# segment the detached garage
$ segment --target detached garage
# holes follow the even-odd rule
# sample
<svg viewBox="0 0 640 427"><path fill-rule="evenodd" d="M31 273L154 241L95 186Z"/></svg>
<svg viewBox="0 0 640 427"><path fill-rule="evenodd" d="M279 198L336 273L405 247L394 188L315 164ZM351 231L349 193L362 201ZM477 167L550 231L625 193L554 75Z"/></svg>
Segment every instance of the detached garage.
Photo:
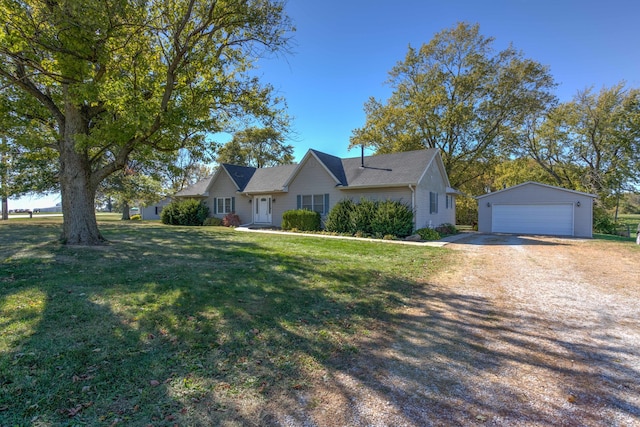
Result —
<svg viewBox="0 0 640 427"><path fill-rule="evenodd" d="M593 203L594 195L534 182L527 182L522 184L499 191L476 197L478 201L478 228L479 232L522 234L553 235L561 236L592 237Z"/></svg>

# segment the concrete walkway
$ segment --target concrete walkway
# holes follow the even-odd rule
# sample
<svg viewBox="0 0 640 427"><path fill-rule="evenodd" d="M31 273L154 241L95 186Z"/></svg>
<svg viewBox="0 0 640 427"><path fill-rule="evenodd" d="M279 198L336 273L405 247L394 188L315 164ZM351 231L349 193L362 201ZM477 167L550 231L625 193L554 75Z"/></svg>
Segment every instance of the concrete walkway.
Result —
<svg viewBox="0 0 640 427"><path fill-rule="evenodd" d="M248 227L236 227L237 231L271 234L288 235L304 237L314 237L349 240L355 240L369 242L399 244L419 246L442 247L448 244L476 234L475 232L462 232L458 234L446 237L437 241L422 241L392 240L365 238L346 236L293 232L269 229L252 229Z"/></svg>

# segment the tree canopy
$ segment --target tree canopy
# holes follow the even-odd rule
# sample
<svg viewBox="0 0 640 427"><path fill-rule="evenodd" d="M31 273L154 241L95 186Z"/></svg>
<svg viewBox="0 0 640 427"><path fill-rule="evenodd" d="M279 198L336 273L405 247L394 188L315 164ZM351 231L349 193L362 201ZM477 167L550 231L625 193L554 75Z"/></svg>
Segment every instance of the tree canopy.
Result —
<svg viewBox="0 0 640 427"><path fill-rule="evenodd" d="M62 239L69 244L98 244L103 240L97 228L94 210L95 193L103 180L125 166L132 154L139 158L159 152L173 152L183 147L195 152L206 148L207 138L191 138L186 141L180 136L229 131L237 119L250 120L276 128L287 126L283 102L273 95L272 88L250 74L256 59L270 53L286 51L292 26L283 9L283 2L275 0L224 0L211 2L200 0L107 0L103 1L83 0L20 1L0 0L0 84L2 101L14 105L23 119L36 120L47 131L40 135L31 134L28 145L17 141L25 154L49 149L57 161L57 179L61 192L64 217Z"/></svg>
<svg viewBox="0 0 640 427"><path fill-rule="evenodd" d="M626 89L624 83L608 88L602 88L597 94L591 89L578 92L572 101L560 104L545 116L533 119L518 135L517 153L533 158L554 180L556 185L591 192L598 195L600 202L609 206L614 197L622 192L631 190L640 184L640 176L637 172L637 167L640 162L640 89Z"/></svg>
<svg viewBox="0 0 640 427"><path fill-rule="evenodd" d="M437 33L432 40L419 48L409 47L406 57L390 70L388 82L393 92L386 102L371 98L365 104L366 124L352 133L351 146L364 145L373 148L379 153L439 147L452 185L462 188L490 168L506 152L505 139L508 129L520 126L526 116L548 109L556 100L551 90L556 86L547 67L527 58L512 47L496 52L493 47L494 40L480 34L479 26L460 23L455 27Z"/></svg>
<svg viewBox="0 0 640 427"><path fill-rule="evenodd" d="M219 149L216 159L218 163L226 163L244 166L248 166L260 168L292 163L294 159L293 154L293 145L284 145L284 137L282 133L272 128L252 128L245 129L234 134L233 139Z"/></svg>

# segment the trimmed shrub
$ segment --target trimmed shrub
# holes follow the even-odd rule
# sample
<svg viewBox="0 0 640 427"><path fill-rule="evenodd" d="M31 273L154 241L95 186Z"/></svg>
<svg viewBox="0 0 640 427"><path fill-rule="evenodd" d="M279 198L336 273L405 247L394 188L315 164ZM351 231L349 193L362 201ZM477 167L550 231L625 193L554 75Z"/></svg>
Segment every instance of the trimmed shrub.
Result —
<svg viewBox="0 0 640 427"><path fill-rule="evenodd" d="M329 213L325 222L325 229L330 232L345 233L358 237L373 236L382 238L386 236L405 237L411 234L413 227L413 213L409 206L396 201L387 200L380 202L363 198L357 204L348 199L340 200Z"/></svg>
<svg viewBox="0 0 640 427"><path fill-rule="evenodd" d="M210 217L206 219L203 224L205 226L221 226L224 224L223 223L222 219L215 217Z"/></svg>
<svg viewBox="0 0 640 427"><path fill-rule="evenodd" d="M238 215L234 213L229 213L224 216L222 220L222 224L227 227L236 227L240 225L240 220Z"/></svg>
<svg viewBox="0 0 640 427"><path fill-rule="evenodd" d="M371 225L371 230L374 235L392 235L402 238L411 234L413 229L413 214L410 207L397 201L388 200L375 203L375 209Z"/></svg>
<svg viewBox="0 0 640 427"><path fill-rule="evenodd" d="M341 199L330 211L325 221L325 229L326 231L344 234L349 234L353 235L357 230L354 225L352 219L353 213L356 208L356 204L350 199Z"/></svg>
<svg viewBox="0 0 640 427"><path fill-rule="evenodd" d="M416 234L420 235L421 239L424 240L439 240L441 237L439 233L434 229L428 228L422 228L417 230L416 229Z"/></svg>
<svg viewBox="0 0 640 427"><path fill-rule="evenodd" d="M141 215L139 214L135 214L130 217L130 220L141 220Z"/></svg>
<svg viewBox="0 0 640 427"><path fill-rule="evenodd" d="M376 212L377 203L368 199L363 198L355 206L355 210L353 211L351 219L354 229L361 232L366 236L373 235L374 233L372 226Z"/></svg>
<svg viewBox="0 0 640 427"><path fill-rule="evenodd" d="M453 225L449 223L444 223L435 228L435 229L441 236L448 235L454 235L459 233L458 229Z"/></svg>
<svg viewBox="0 0 640 427"><path fill-rule="evenodd" d="M321 215L317 212L304 209L299 209L297 210L291 210L283 212L282 228L286 230L291 230L295 229L301 231L319 231L321 228Z"/></svg>
<svg viewBox="0 0 640 427"><path fill-rule="evenodd" d="M163 224L173 225L194 226L201 226L208 217L209 210L207 206L198 200L192 199L185 200L176 200L164 207L161 213L161 220Z"/></svg>

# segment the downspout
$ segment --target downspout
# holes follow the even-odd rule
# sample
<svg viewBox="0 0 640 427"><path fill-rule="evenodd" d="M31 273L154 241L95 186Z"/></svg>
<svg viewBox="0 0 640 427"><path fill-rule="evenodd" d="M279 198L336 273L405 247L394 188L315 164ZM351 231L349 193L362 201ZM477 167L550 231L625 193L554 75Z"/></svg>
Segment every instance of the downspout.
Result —
<svg viewBox="0 0 640 427"><path fill-rule="evenodd" d="M416 218L415 199L415 189L410 183L408 186L411 191L411 207L413 215L413 219L414 231L416 230Z"/></svg>

